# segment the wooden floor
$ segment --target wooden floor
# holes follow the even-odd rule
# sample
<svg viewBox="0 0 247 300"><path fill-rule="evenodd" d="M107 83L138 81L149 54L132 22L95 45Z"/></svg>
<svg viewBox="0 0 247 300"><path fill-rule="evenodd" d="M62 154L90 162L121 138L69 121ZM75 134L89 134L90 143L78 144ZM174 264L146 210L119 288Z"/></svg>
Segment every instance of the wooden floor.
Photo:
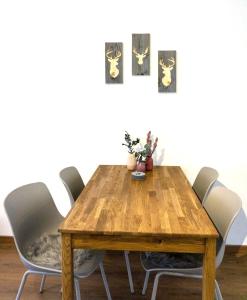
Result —
<svg viewBox="0 0 247 300"><path fill-rule="evenodd" d="M104 261L105 269L111 292L113 299L121 300L125 299L140 300L150 299L153 280L153 275L150 279L147 295L141 296L141 290L144 278L144 272L140 265L138 253L130 253L130 258L133 275L135 290L135 295L130 295L126 270L122 251L107 254ZM221 288L224 300L247 300L247 254L238 255L228 253L225 257L223 262L220 268L217 272L217 278ZM0 300L6 300L15 299L18 287L23 273L25 269L21 263L15 249L0 249ZM157 300L165 299L194 300L201 299L201 280L191 279L162 277L159 284ZM40 277L32 275L28 278L25 286L22 299L29 300L43 299L50 300L61 299L60 288L60 278L56 277L49 277L46 282L45 289L43 294L39 294ZM85 300L100 300L107 299L99 271L96 271L93 275L81 281L81 298Z"/></svg>

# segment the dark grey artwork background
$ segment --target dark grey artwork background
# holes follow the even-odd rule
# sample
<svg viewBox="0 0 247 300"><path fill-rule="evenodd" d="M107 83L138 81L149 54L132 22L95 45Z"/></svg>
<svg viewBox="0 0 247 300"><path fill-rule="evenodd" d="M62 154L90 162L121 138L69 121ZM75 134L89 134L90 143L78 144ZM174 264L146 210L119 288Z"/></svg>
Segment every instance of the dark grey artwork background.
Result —
<svg viewBox="0 0 247 300"><path fill-rule="evenodd" d="M150 34L132 34L132 75L150 75ZM135 49L138 54L133 53L134 49ZM148 51L145 55L145 51L148 47ZM143 63L142 64L138 63L138 61Z"/></svg>
<svg viewBox="0 0 247 300"><path fill-rule="evenodd" d="M106 42L105 45L105 82L108 83L123 83L123 43L119 42L114 43ZM116 76L114 79L113 75ZM119 53L121 53L120 57ZM119 72L118 74L116 73Z"/></svg>
<svg viewBox="0 0 247 300"><path fill-rule="evenodd" d="M176 92L176 69L177 65L176 56L176 51L172 50L173 51L158 51L158 91L161 92L165 92L169 93ZM168 86L169 79L169 75L171 81L169 85ZM165 86L164 84L165 81Z"/></svg>

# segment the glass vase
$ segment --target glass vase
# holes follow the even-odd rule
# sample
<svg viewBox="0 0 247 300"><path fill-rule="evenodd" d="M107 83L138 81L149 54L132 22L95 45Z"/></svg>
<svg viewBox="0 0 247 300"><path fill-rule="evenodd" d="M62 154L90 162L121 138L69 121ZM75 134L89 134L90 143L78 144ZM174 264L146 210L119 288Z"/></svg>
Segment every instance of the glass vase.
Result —
<svg viewBox="0 0 247 300"><path fill-rule="evenodd" d="M153 158L150 156L148 156L146 160L146 169L147 171L151 171L153 168Z"/></svg>
<svg viewBox="0 0 247 300"><path fill-rule="evenodd" d="M146 163L144 162L137 162L136 171L141 172L145 172L146 170Z"/></svg>

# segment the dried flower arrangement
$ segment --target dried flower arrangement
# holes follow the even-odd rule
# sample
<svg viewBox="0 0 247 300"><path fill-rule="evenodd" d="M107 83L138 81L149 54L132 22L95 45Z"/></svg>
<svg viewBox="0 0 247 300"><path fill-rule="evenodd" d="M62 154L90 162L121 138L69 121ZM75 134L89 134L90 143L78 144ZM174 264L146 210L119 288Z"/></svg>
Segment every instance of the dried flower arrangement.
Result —
<svg viewBox="0 0 247 300"><path fill-rule="evenodd" d="M137 171L139 167L139 171L152 170L153 166L153 161L152 156L157 146L158 140L157 136L153 144L151 137L151 132L150 130L147 134L146 143L143 147L140 143L140 139L138 138L134 139L133 141L130 135L126 130L125 132L125 143L121 143L128 148L129 155L127 164L127 168L130 170L134 170L136 167L136 162L137 164ZM139 166L142 165L141 167Z"/></svg>
<svg viewBox="0 0 247 300"><path fill-rule="evenodd" d="M157 136L154 143L152 143L151 135L151 131L150 130L147 134L146 144L140 150L136 152L137 162L138 160L137 166L137 170L140 171L144 172L145 170L147 171L151 171L153 168L153 160L152 156L157 146L158 140Z"/></svg>
<svg viewBox="0 0 247 300"><path fill-rule="evenodd" d="M153 154L157 146L158 139L157 136L153 145L152 143L151 136L151 132L150 130L147 134L146 144L142 147L139 147L138 151L136 152L137 160L141 162L145 162L146 161L148 157L152 157Z"/></svg>

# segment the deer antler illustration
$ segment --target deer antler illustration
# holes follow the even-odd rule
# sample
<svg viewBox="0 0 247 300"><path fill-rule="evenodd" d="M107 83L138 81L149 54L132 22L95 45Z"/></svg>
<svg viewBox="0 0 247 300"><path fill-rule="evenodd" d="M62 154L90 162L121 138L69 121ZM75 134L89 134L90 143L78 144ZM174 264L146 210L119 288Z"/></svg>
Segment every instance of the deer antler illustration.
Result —
<svg viewBox="0 0 247 300"><path fill-rule="evenodd" d="M143 60L147 55L149 51L149 47L147 47L144 52L140 53L137 52L135 47L133 50L133 52L138 60L138 64L141 65L143 64Z"/></svg>
<svg viewBox="0 0 247 300"><path fill-rule="evenodd" d="M106 57L107 57L110 64L110 70L109 72L111 77L115 79L119 74L119 69L117 67L119 58L121 57L121 52L119 51L116 52L116 56L114 58L111 54L111 57L109 54L113 53L113 51L112 49L108 49L106 52Z"/></svg>
<svg viewBox="0 0 247 300"><path fill-rule="evenodd" d="M164 75L162 79L162 82L165 87L168 87L171 83L171 71L172 71L175 64L175 58L173 57L169 58L171 59L167 59L167 60L172 63L171 64L165 65L164 62L163 58L160 59L159 63L161 66L163 71L162 71Z"/></svg>

